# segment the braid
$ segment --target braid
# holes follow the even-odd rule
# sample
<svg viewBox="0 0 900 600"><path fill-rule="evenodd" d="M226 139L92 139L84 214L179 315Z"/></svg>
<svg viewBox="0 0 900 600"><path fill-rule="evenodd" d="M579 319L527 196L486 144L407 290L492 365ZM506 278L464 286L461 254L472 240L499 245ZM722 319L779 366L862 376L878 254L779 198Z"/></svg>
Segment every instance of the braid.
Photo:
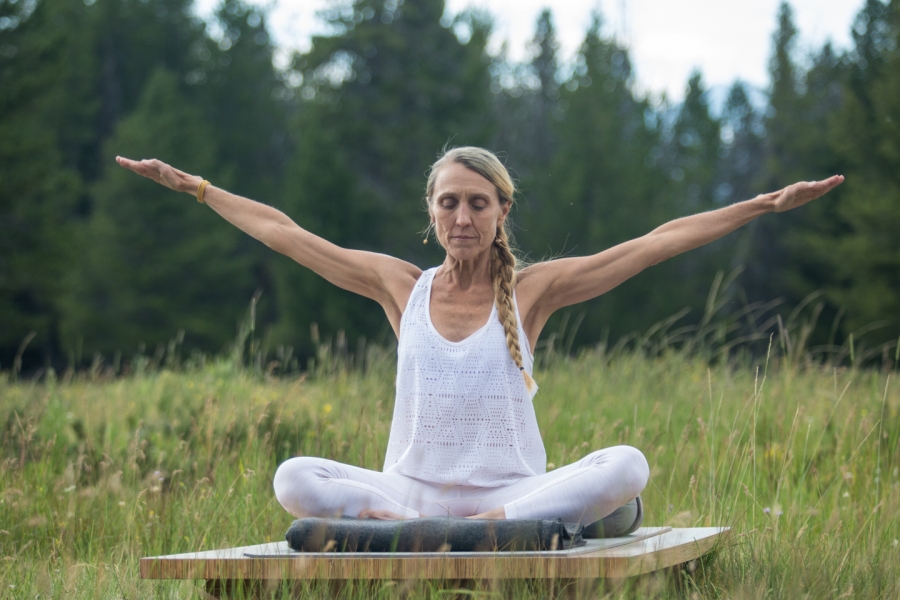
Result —
<svg viewBox="0 0 900 600"><path fill-rule="evenodd" d="M508 238L505 228L501 226L497 229L497 234L491 248L491 273L496 304L498 311L498 316L504 328L507 344L510 354L516 365L521 371L529 393L538 387L531 376L524 370L523 361L519 340L517 319L513 304L513 291L515 287L516 273L515 269L516 259L509 246Z"/></svg>

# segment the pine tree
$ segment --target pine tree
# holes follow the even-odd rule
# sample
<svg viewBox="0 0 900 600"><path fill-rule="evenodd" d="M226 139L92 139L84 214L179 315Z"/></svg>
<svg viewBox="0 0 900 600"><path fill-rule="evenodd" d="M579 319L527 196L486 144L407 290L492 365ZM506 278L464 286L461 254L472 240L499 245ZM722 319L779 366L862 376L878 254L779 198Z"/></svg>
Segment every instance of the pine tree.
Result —
<svg viewBox="0 0 900 600"><path fill-rule="evenodd" d="M72 80L65 74L78 67L83 56L79 30L66 27L80 18L79 6L58 0L45 0L36 4L0 1L0 15L9 25L0 30L0 367L9 368L20 345L33 331L36 335L24 357L25 368L52 360L58 345L60 306L64 276L77 249L72 243L71 217L76 212L83 190L81 178L68 162L65 150L65 140L77 140L78 114L89 110L77 90L66 86ZM71 123L68 128L61 126L69 119Z"/></svg>
<svg viewBox="0 0 900 600"><path fill-rule="evenodd" d="M231 171L230 186L236 193L264 200L275 201L280 190L278 184L284 167L287 119L285 97L287 90L273 64L273 45L267 30L265 14L259 8L251 7L239 0L225 0L216 13L218 25L224 33L219 43L203 50L203 57L210 53L201 70L188 73L192 96L196 98L208 121L214 126L219 152L216 162Z"/></svg>
<svg viewBox="0 0 900 600"><path fill-rule="evenodd" d="M713 113L701 73L696 70L689 78L684 99L679 108L668 139L667 168L671 169L670 195L680 214L687 215L719 208L728 202L723 159L727 150L722 141L722 121ZM736 266L734 256L740 252L739 233L713 242L675 259L672 269L678 271L676 282L671 283L682 295L686 307L700 308L719 272L731 271ZM699 310L691 316L695 320L701 316ZM733 290L719 290L720 294L731 293ZM733 310L735 306L729 305L726 310Z"/></svg>
<svg viewBox="0 0 900 600"><path fill-rule="evenodd" d="M793 13L788 3L783 3L779 12L778 28L773 37L774 48L770 64L771 87L769 91L769 109L765 120L766 136L766 165L759 192L774 191L797 181L820 179L835 173L836 162L827 137L828 122L840 103L831 85L822 82L840 80L839 65L830 47L826 46L816 58L811 69L805 73L797 64L795 57L798 32L793 20ZM807 296L821 286L820 273L804 241L828 226L823 211L827 212L831 203L837 202L843 190L838 190L822 202L813 204L800 210L763 218L750 229L754 235L749 248L746 274L742 277L749 299L767 301L780 297L785 298L785 306L796 306Z"/></svg>
<svg viewBox="0 0 900 600"><path fill-rule="evenodd" d="M120 122L107 148L107 166L94 191L96 205L87 234L89 250L83 261L68 307L66 342L72 348L83 337L86 351L132 353L143 343L150 349L175 337L181 328L186 332L186 345L217 352L232 338L251 294L248 265L235 252L237 231L215 214L184 195L180 195L118 167L112 159L115 154L138 158L157 157L190 172L216 180L214 134L199 112L186 101L173 74L160 68L151 76L134 112Z"/></svg>
<svg viewBox="0 0 900 600"><path fill-rule="evenodd" d="M736 81L730 89L723 111L722 120L726 138L719 167L719 186L716 193L718 203L728 204L753 198L759 193L765 173L765 134L762 115L751 102L749 90L743 82ZM730 243L731 262L726 268L731 271L745 267L751 251L751 245L756 237L755 230L759 223L757 219L741 229Z"/></svg>
<svg viewBox="0 0 900 600"><path fill-rule="evenodd" d="M559 67L557 55L559 47L551 12L545 9L538 18L531 46L534 55L530 63L519 69L517 85L497 95L501 109L497 111L498 118L512 135L507 134L502 147L507 148L510 156L509 165L520 178L521 201L516 220L526 231L539 229L541 216L546 210L545 202L552 201L554 183L551 177L551 164L559 145L557 125L563 114L560 98Z"/></svg>
<svg viewBox="0 0 900 600"><path fill-rule="evenodd" d="M690 77L685 98L680 107L672 130L672 166L677 172L675 188L683 199L684 205L683 210L687 213L694 213L715 207L714 195L721 143L721 124L712 114L700 71L695 71Z"/></svg>
<svg viewBox="0 0 900 600"><path fill-rule="evenodd" d="M844 333L859 332L861 328L879 327L868 336L869 342L895 341L900 333L900 231L900 108L896 100L900 95L900 2L883 3L873 0L868 2L857 18L854 28L855 48L851 56L851 70L843 105L838 118L834 120L831 134L847 179L840 200L835 209L838 221L828 233L808 243L831 274L827 281L830 295L839 306L847 309Z"/></svg>
<svg viewBox="0 0 900 600"><path fill-rule="evenodd" d="M98 128L104 138L112 132L120 118L133 111L144 91L147 78L157 67L163 67L173 73L182 82L200 65L205 44L205 25L192 14L193 0L101 0L94 5L94 27L101 74L99 95L102 100Z"/></svg>
<svg viewBox="0 0 900 600"><path fill-rule="evenodd" d="M536 165L542 168L548 167L555 152L557 144L552 131L552 117L560 96L560 86L557 80L559 66L557 56L559 48L551 13L548 9L544 9L539 16L532 45L536 52L531 65L539 85L534 95L533 126L535 133L533 143Z"/></svg>
<svg viewBox="0 0 900 600"><path fill-rule="evenodd" d="M798 31L794 22L793 11L787 2L782 2L778 16L778 27L773 37L773 51L769 67L771 86L769 93L769 113L765 123L767 131L768 145L768 176L767 186L772 189L778 189L790 181L794 181L806 172L801 159L794 150L799 137L804 133L802 114L805 109L800 88L802 76L795 58Z"/></svg>
<svg viewBox="0 0 900 600"><path fill-rule="evenodd" d="M200 108L213 129L218 154L215 161L224 178L219 184L235 193L270 204L280 204L285 166L289 154L287 136L289 102L293 93L273 64L274 46L267 30L266 15L261 8L250 6L240 0L225 0L216 12L216 24L223 33L217 45L210 41L196 53L202 64L187 75L188 98ZM241 236L238 251L253 263L254 286L262 292L262 299L257 308L258 325L268 326L277 319L277 306L273 281L276 258L270 250L246 236Z"/></svg>
<svg viewBox="0 0 900 600"><path fill-rule="evenodd" d="M737 81L730 88L723 112L723 122L728 134L728 141L723 151L724 156L720 166L720 176L726 187L720 191L721 202L728 203L749 199L759 193L765 165L765 134L762 116L751 101L749 90L743 82Z"/></svg>
<svg viewBox="0 0 900 600"><path fill-rule="evenodd" d="M285 196L288 213L303 227L336 244L351 247L359 244L362 237L372 233L382 221L378 216L348 205L359 195L357 174L343 162L346 149L340 146L336 133L340 126L341 114L324 106L302 112L297 121L296 157L285 178ZM343 330L352 334L373 336L383 328L384 319L379 307L367 299L334 288L332 284L313 272L299 266L289 258L279 256L272 262L279 310L278 340L293 345L299 356L314 354L313 340L307 335L313 323L320 327L327 337Z"/></svg>

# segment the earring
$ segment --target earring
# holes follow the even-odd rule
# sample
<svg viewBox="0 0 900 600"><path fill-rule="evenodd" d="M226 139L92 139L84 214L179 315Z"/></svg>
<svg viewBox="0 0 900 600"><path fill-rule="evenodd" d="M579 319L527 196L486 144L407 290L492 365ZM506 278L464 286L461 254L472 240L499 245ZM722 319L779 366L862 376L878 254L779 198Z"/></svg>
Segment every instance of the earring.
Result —
<svg viewBox="0 0 900 600"><path fill-rule="evenodd" d="M429 224L425 231L425 236L423 240L423 244L428 244L428 236L434 227L434 223L433 221L429 223Z"/></svg>

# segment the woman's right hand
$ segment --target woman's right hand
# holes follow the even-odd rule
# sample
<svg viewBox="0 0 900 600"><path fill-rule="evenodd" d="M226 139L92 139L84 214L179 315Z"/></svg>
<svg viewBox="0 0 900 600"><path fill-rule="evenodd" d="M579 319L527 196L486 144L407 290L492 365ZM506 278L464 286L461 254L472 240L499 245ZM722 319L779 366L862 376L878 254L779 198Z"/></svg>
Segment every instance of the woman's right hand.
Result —
<svg viewBox="0 0 900 600"><path fill-rule="evenodd" d="M190 175L156 159L146 159L139 161L132 160L118 155L115 159L120 166L156 182L175 191L188 193L196 195L200 184L203 180L201 176Z"/></svg>

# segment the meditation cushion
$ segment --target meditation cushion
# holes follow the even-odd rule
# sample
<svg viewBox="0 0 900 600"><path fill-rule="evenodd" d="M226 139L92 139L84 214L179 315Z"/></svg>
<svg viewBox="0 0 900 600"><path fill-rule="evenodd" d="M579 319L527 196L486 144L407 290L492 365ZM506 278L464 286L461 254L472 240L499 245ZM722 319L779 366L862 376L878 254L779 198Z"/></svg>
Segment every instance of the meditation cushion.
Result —
<svg viewBox="0 0 900 600"><path fill-rule="evenodd" d="M474 520L456 517L434 517L392 521L387 520L344 518L305 518L294 521L284 536L292 550L304 552L396 552L561 550L585 545L581 535L583 526L550 519L493 520L483 519Z"/></svg>

